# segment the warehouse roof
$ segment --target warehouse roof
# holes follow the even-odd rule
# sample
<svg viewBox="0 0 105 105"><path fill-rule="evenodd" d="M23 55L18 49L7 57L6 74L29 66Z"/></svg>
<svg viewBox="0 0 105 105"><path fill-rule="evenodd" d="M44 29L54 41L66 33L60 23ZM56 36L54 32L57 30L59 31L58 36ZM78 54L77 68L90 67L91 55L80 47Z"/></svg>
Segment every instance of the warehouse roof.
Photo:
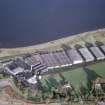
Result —
<svg viewBox="0 0 105 105"><path fill-rule="evenodd" d="M43 60L43 62L45 62L46 63L48 67L53 65L52 61L49 55L50 54L41 54L41 56Z"/></svg>
<svg viewBox="0 0 105 105"><path fill-rule="evenodd" d="M13 61L13 65L17 65L17 66L25 69L29 69L29 66L24 62L25 61L19 58L18 58Z"/></svg>
<svg viewBox="0 0 105 105"><path fill-rule="evenodd" d="M35 65L40 64L40 61L35 58L35 56L30 56L32 57L28 57L25 59L25 63L26 63L31 66L31 65Z"/></svg>
<svg viewBox="0 0 105 105"><path fill-rule="evenodd" d="M83 61L82 57L80 55L77 51L76 49L70 49L66 51L67 53L67 54L73 63L74 64L82 63Z"/></svg>
<svg viewBox="0 0 105 105"><path fill-rule="evenodd" d="M23 68L19 67L12 69L12 70L7 67L6 68L6 69L10 74L15 75L16 75L23 72L25 70Z"/></svg>
<svg viewBox="0 0 105 105"><path fill-rule="evenodd" d="M71 61L70 60L67 56L65 52L64 51L60 51L53 54L55 54L55 58L60 64L60 66L64 67L62 66L67 66L72 65Z"/></svg>
<svg viewBox="0 0 105 105"><path fill-rule="evenodd" d="M39 76L33 75L31 78L27 79L27 82L31 84L36 84L37 83L37 79L41 79L41 76Z"/></svg>
<svg viewBox="0 0 105 105"><path fill-rule="evenodd" d="M105 45L101 45L103 46L100 46L103 52L105 53Z"/></svg>
<svg viewBox="0 0 105 105"><path fill-rule="evenodd" d="M51 59L53 63L54 68L55 68L59 67L60 63L59 65L59 61L56 60L54 53L50 53Z"/></svg>
<svg viewBox="0 0 105 105"><path fill-rule="evenodd" d="M86 62L93 61L94 61L94 57L91 53L87 48L80 48L79 51L83 57L86 61Z"/></svg>
<svg viewBox="0 0 105 105"><path fill-rule="evenodd" d="M64 63L62 59L61 58L62 55L61 52L54 52L53 55L54 53L54 57L58 63L59 66L64 65Z"/></svg>
<svg viewBox="0 0 105 105"><path fill-rule="evenodd" d="M55 59L54 54L55 53L47 53L45 54L41 54L41 58L42 56L43 62L44 62L48 65L47 66L51 68L52 67L53 68L58 65L60 65L58 61Z"/></svg>
<svg viewBox="0 0 105 105"><path fill-rule="evenodd" d="M36 60L42 62L40 63L44 63L42 59L40 54L35 54L34 56Z"/></svg>
<svg viewBox="0 0 105 105"><path fill-rule="evenodd" d="M103 53L98 47L94 46L95 47L90 47L90 49L93 54L96 58L97 60L104 59L105 57L105 55Z"/></svg>

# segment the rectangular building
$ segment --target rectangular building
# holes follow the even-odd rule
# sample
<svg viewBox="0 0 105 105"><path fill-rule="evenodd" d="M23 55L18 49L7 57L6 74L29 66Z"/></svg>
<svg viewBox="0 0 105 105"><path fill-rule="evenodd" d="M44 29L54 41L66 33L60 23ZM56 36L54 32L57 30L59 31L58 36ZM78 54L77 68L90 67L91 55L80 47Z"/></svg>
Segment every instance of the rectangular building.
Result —
<svg viewBox="0 0 105 105"><path fill-rule="evenodd" d="M32 76L31 78L27 79L27 82L30 84L36 84L37 83L37 79L35 78L37 78L36 75Z"/></svg>
<svg viewBox="0 0 105 105"><path fill-rule="evenodd" d="M82 55L86 62L94 61L94 57L91 53L87 48L80 48L79 51L81 55Z"/></svg>
<svg viewBox="0 0 105 105"><path fill-rule="evenodd" d="M60 51L53 54L55 54L55 59L59 62L61 67L69 66L73 65L72 64L70 60L67 56L65 52L64 51Z"/></svg>
<svg viewBox="0 0 105 105"><path fill-rule="evenodd" d="M42 57L43 62L45 62L48 67L48 69L52 69L57 67L59 64L59 63L55 58L53 53L49 53L45 54L41 54L41 59Z"/></svg>
<svg viewBox="0 0 105 105"><path fill-rule="evenodd" d="M105 55L105 45L103 45L101 46L100 47Z"/></svg>
<svg viewBox="0 0 105 105"><path fill-rule="evenodd" d="M14 60L13 63L19 67L26 69L30 69L29 65L26 64L22 58L18 58Z"/></svg>
<svg viewBox="0 0 105 105"><path fill-rule="evenodd" d="M41 62L42 65L44 63L41 57L41 54L35 54L34 56L37 61Z"/></svg>
<svg viewBox="0 0 105 105"><path fill-rule="evenodd" d="M63 52L62 50L61 55L62 53L62 58L66 65L67 66L71 66L72 64L71 60L69 59L64 50Z"/></svg>
<svg viewBox="0 0 105 105"><path fill-rule="evenodd" d="M66 52L68 56L72 62L74 64L78 64L83 63L83 59L79 53L78 53L76 49L70 49L66 50Z"/></svg>
<svg viewBox="0 0 105 105"><path fill-rule="evenodd" d="M95 47L90 47L90 50L94 56L95 56L97 60L101 60L105 59L105 55L103 53L98 47L94 46Z"/></svg>
<svg viewBox="0 0 105 105"><path fill-rule="evenodd" d="M45 53L47 54L42 54L40 55L43 61L48 67L52 67L53 65L52 61L49 55L50 54Z"/></svg>
<svg viewBox="0 0 105 105"><path fill-rule="evenodd" d="M49 53L52 61L53 63L53 67L51 68L59 68L60 66L59 61L57 61L53 52L51 53Z"/></svg>
<svg viewBox="0 0 105 105"><path fill-rule="evenodd" d="M16 75L23 72L25 70L23 68L19 67L17 67L13 69L11 69L7 67L5 67L5 68L7 72L8 73L12 75Z"/></svg>
<svg viewBox="0 0 105 105"><path fill-rule="evenodd" d="M62 59L61 58L61 52L55 52L53 53L54 57L58 63L58 64L61 68L62 65L64 65L64 63Z"/></svg>
<svg viewBox="0 0 105 105"><path fill-rule="evenodd" d="M42 63L33 56L30 57L28 57L24 59L24 62L28 65L30 66L31 70L32 70L37 66L41 64Z"/></svg>

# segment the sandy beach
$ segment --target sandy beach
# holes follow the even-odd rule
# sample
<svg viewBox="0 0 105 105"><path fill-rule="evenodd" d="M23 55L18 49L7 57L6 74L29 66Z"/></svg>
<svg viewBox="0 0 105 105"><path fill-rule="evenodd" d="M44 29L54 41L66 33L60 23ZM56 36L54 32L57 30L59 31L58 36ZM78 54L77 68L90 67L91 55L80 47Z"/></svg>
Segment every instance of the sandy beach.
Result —
<svg viewBox="0 0 105 105"><path fill-rule="evenodd" d="M53 51L62 49L62 44L69 45L67 46L73 47L77 44L84 46L85 46L86 41L87 42L92 43L94 44L96 41L103 42L101 43L105 44L105 28L101 29L96 30L83 33L78 34L68 37L63 38L56 40L41 44L30 46L25 47L13 48L1 48L0 51L0 56L1 58L4 57L19 55L29 53L33 53L41 51Z"/></svg>

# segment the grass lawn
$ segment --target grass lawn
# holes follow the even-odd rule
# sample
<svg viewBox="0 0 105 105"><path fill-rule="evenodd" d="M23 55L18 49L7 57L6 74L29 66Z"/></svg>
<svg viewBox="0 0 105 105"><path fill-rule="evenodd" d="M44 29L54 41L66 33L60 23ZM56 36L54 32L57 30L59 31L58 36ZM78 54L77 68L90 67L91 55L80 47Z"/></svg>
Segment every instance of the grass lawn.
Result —
<svg viewBox="0 0 105 105"><path fill-rule="evenodd" d="M79 67L75 69L71 69L66 71L64 68L64 71L66 72L62 72L62 74L67 81L73 84L75 88L79 88L79 87L81 84L85 87L87 88L88 86L88 82L97 78L98 77L100 77L105 78L105 62L103 62L105 61L94 64L84 67ZM58 86L59 81L63 79L59 76L59 75L57 72L56 74L52 74L46 75L43 76L41 81L43 85L43 86L47 87L46 86L51 88L56 86L57 84Z"/></svg>
<svg viewBox="0 0 105 105"><path fill-rule="evenodd" d="M99 75L103 77L104 79L105 77L105 62L102 62L95 64L91 66L88 66L88 68L92 70L98 74Z"/></svg>

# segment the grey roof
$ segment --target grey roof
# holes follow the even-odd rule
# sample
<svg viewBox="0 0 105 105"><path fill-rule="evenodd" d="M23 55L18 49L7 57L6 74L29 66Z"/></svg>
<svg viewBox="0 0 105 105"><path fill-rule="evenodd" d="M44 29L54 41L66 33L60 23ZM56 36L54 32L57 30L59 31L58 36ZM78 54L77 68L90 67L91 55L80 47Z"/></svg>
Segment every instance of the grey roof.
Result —
<svg viewBox="0 0 105 105"><path fill-rule="evenodd" d="M66 55L65 52L53 52L51 53L41 54L41 56L44 62L47 64L48 68L51 68L49 69L53 68L57 68L67 64L69 65L67 66L71 65L71 61L69 59Z"/></svg>
<svg viewBox="0 0 105 105"><path fill-rule="evenodd" d="M47 68L53 68L58 65L59 65L59 62L54 58L54 54L52 53L47 53L45 54L41 54L42 59L44 63L47 63L45 64L49 67Z"/></svg>
<svg viewBox="0 0 105 105"><path fill-rule="evenodd" d="M12 70L10 70L7 66L6 68L7 72L8 72L13 75L15 75L23 72L25 70L23 68L19 67L15 68Z"/></svg>
<svg viewBox="0 0 105 105"><path fill-rule="evenodd" d="M68 55L70 59L73 63L74 64L82 63L83 61L82 57L80 55L77 51L76 49L68 49L67 51L66 49L67 55Z"/></svg>
<svg viewBox="0 0 105 105"><path fill-rule="evenodd" d="M48 68L45 66L41 66L41 67L36 69L37 73L39 71L43 72L48 71Z"/></svg>
<svg viewBox="0 0 105 105"><path fill-rule="evenodd" d="M35 54L34 56L36 60L42 62L40 63L44 63L42 57L41 59L41 55L39 54Z"/></svg>
<svg viewBox="0 0 105 105"><path fill-rule="evenodd" d="M42 74L48 72L48 68L46 68L42 70L41 73Z"/></svg>
<svg viewBox="0 0 105 105"><path fill-rule="evenodd" d="M17 66L25 69L29 69L29 66L24 62L25 61L19 58L18 58L12 62L15 63L12 65L17 65Z"/></svg>
<svg viewBox="0 0 105 105"><path fill-rule="evenodd" d="M86 61L86 62L93 61L94 61L94 57L91 53L87 48L80 48L79 51Z"/></svg>
<svg viewBox="0 0 105 105"><path fill-rule="evenodd" d="M73 64L71 62L70 60L67 56L65 52L63 51L58 51L60 52L55 52L54 55L55 55L55 59L58 61L60 66L67 66L68 63L68 66Z"/></svg>
<svg viewBox="0 0 105 105"><path fill-rule="evenodd" d="M101 45L103 46L100 46L103 52L105 53L105 45Z"/></svg>
<svg viewBox="0 0 105 105"><path fill-rule="evenodd" d="M41 59L42 57L43 62L47 64L47 66L52 66L52 62L49 55L47 54L41 54Z"/></svg>
<svg viewBox="0 0 105 105"><path fill-rule="evenodd" d="M62 59L64 63L65 61L65 65L66 64L72 65L72 62L71 61L66 54L65 51L61 51L62 56L61 57L61 61Z"/></svg>
<svg viewBox="0 0 105 105"><path fill-rule="evenodd" d="M39 61L33 56L29 57L28 56L25 60L25 64L26 63L29 65L33 65L40 64L40 61Z"/></svg>
<svg viewBox="0 0 105 105"><path fill-rule="evenodd" d="M54 53L49 53L52 61L53 62L53 66L58 67L59 65L59 61L57 61L54 55Z"/></svg>
<svg viewBox="0 0 105 105"><path fill-rule="evenodd" d="M39 65L33 67L33 71L44 71L42 70L49 68L47 66L43 64L39 64Z"/></svg>
<svg viewBox="0 0 105 105"><path fill-rule="evenodd" d="M25 71L29 71L29 67L28 66L25 62L20 59L16 59L14 60L9 64L5 65L6 72L11 74L14 75L21 73Z"/></svg>
<svg viewBox="0 0 105 105"><path fill-rule="evenodd" d="M98 47L94 46L95 47L90 47L90 49L93 54L96 58L97 60L104 59L105 57L103 53Z"/></svg>
<svg viewBox="0 0 105 105"><path fill-rule="evenodd" d="M53 54L58 63L59 67L60 66L64 64L61 58L61 53L59 52L54 52Z"/></svg>
<svg viewBox="0 0 105 105"><path fill-rule="evenodd" d="M11 70L12 70L18 67L18 65L16 63L12 62L12 63L5 65Z"/></svg>

